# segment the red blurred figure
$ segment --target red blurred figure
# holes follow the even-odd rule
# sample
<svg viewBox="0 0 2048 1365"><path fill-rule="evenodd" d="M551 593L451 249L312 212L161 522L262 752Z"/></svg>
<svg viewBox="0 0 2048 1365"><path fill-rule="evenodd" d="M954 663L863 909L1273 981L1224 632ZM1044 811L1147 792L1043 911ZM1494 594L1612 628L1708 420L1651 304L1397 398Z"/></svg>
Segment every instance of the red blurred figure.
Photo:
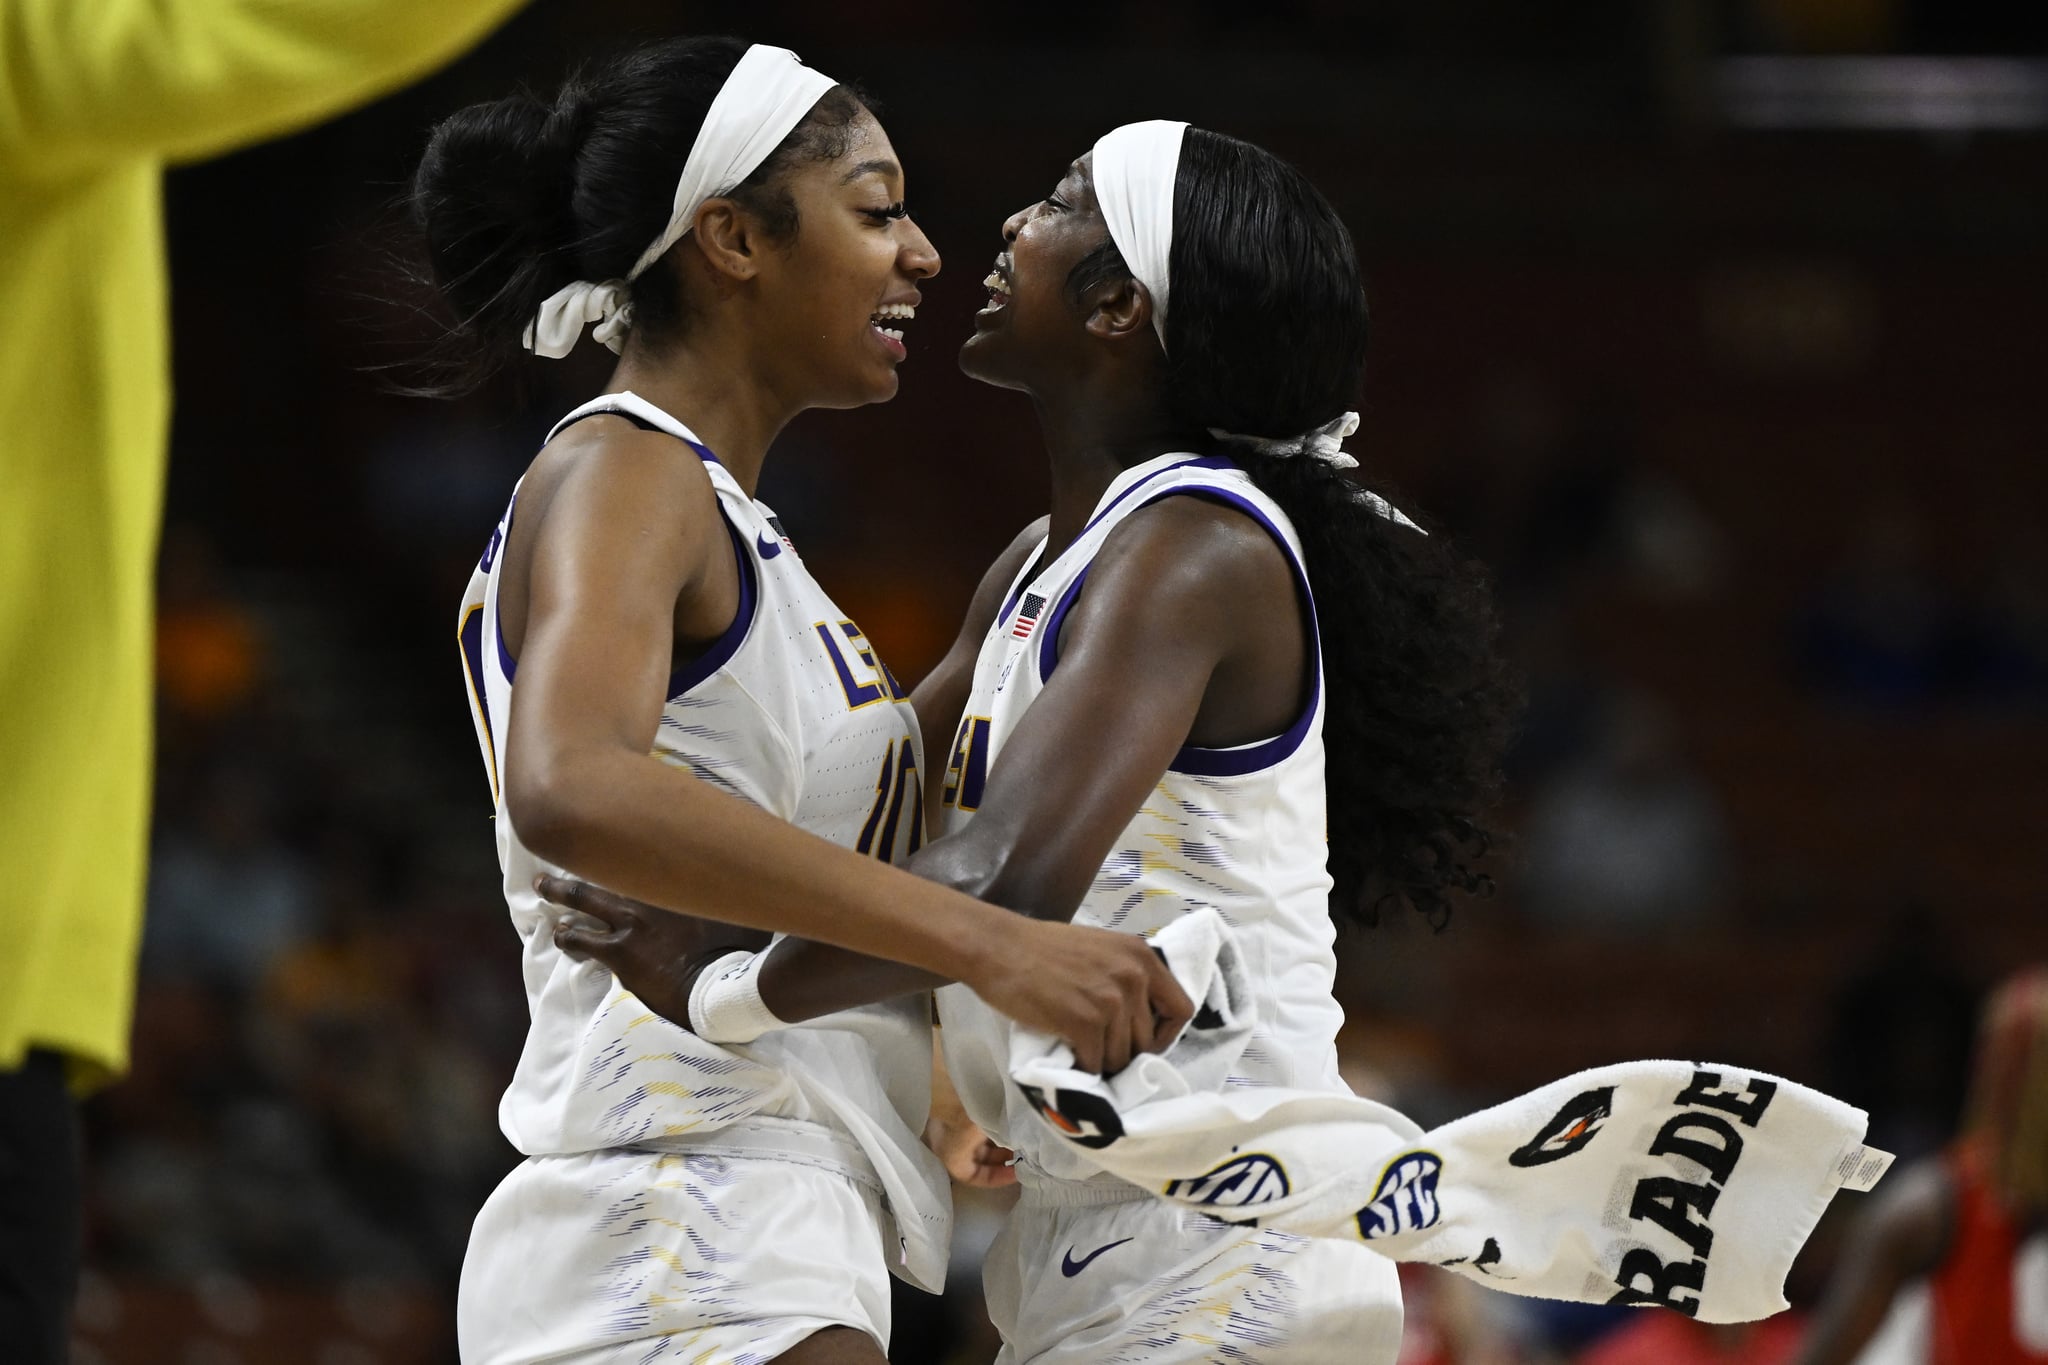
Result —
<svg viewBox="0 0 2048 1365"><path fill-rule="evenodd" d="M1578 1365L1781 1365L1790 1360L1800 1338L1800 1323L1784 1314L1757 1324L1707 1325L1665 1310L1652 1309L1621 1330L1604 1338L1580 1356Z"/></svg>
<svg viewBox="0 0 2048 1365"><path fill-rule="evenodd" d="M1890 1365L2033 1365L2048 1361L2048 969L2032 968L2010 979L1996 992L1984 1013L1967 1127L1953 1147L1897 1176L1861 1221L1796 1365L1848 1365L1885 1325L1882 1359Z"/></svg>

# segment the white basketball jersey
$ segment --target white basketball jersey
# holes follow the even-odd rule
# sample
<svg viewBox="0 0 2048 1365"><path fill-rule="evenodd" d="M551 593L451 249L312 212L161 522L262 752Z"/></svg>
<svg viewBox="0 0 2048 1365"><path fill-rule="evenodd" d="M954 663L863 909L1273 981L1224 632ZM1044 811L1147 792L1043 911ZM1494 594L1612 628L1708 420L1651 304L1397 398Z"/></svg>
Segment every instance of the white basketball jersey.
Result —
<svg viewBox="0 0 2048 1365"><path fill-rule="evenodd" d="M556 871L524 846L505 805L501 780L517 667L499 631L499 555L517 512L517 492L472 578L458 628L478 737L496 801L497 843L510 915L522 939L531 1024L517 1071L500 1105L500 1124L515 1148L531 1156L623 1147L680 1147L721 1142L721 1129L745 1118L750 1133L788 1129L793 1153L820 1151L810 1124L854 1141L873 1164L907 1245L942 1257L951 1213L947 1178L918 1138L929 1109L930 1025L925 1000L912 997L828 1016L736 1048L711 1044L650 1011L598 964L573 960L553 945L557 911L541 902L531 886L538 873ZM553 429L595 413L613 413L677 438L677 459L702 459L714 486L740 572L741 605L727 632L669 682L652 756L821 837L883 861L900 861L922 843L919 732L908 698L859 631L811 577L771 509L753 500L685 425L635 394L618 392L580 406Z"/></svg>
<svg viewBox="0 0 2048 1365"><path fill-rule="evenodd" d="M1333 1041L1344 1017L1334 998L1334 928L1329 915L1321 653L1311 630L1311 697L1289 730L1268 740L1228 749L1183 748L1102 865L1073 922L1148 936L1192 909L1214 907L1244 944L1262 1023L1227 1085L1343 1091ZM971 695L952 747L944 789L944 826L950 834L972 820L985 781L1007 738L1057 667L1060 630L1099 550L1123 519L1162 497L1199 496L1233 506L1260 523L1288 555L1313 627L1314 613L1298 537L1283 511L1228 459L1183 454L1164 455L1122 472L1109 486L1082 534L1050 564L1041 564L1044 544L1026 560L981 648ZM963 985L939 992L948 1069L972 1118L1046 1174L1065 1180L1105 1179L1042 1125L1008 1077L1008 1024Z"/></svg>

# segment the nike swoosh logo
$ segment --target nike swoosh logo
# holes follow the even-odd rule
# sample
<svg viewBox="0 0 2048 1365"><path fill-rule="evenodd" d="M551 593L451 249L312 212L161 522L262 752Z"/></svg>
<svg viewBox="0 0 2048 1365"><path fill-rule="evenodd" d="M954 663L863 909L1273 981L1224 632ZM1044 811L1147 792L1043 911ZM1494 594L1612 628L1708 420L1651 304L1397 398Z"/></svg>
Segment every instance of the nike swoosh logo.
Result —
<svg viewBox="0 0 2048 1365"><path fill-rule="evenodd" d="M1072 1247L1063 1255L1062 1268L1063 1275L1069 1278L1076 1276L1084 1270L1096 1259L1105 1253L1134 1239L1126 1238L1102 1246L1077 1262L1072 1258Z"/></svg>
<svg viewBox="0 0 2048 1365"><path fill-rule="evenodd" d="M757 532L757 550L763 560L771 559L780 554L782 548L779 542L771 540Z"/></svg>

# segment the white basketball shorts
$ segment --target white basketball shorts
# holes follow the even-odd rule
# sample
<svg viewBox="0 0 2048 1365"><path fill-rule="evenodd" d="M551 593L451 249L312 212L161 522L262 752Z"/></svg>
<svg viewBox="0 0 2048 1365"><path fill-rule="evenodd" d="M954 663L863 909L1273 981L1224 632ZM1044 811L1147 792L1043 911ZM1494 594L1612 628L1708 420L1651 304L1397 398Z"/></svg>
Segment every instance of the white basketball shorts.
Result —
<svg viewBox="0 0 2048 1365"><path fill-rule="evenodd" d="M740 1154L611 1150L527 1159L501 1182L476 1219L461 1276L457 1318L463 1365L647 1365L675 1361L762 1365L821 1329L845 1325L868 1333L886 1350L890 1325L890 1291L879 1188L849 1142L850 1160L784 1159L755 1150Z"/></svg>
<svg viewBox="0 0 2048 1365"><path fill-rule="evenodd" d="M983 1276L991 1317L1005 1341L997 1365L1242 1365L1393 1365L1401 1345L1402 1307L1396 1266L1362 1245L1227 1224L1165 1203L1134 1187L1096 1184L1029 1184L988 1255Z"/></svg>

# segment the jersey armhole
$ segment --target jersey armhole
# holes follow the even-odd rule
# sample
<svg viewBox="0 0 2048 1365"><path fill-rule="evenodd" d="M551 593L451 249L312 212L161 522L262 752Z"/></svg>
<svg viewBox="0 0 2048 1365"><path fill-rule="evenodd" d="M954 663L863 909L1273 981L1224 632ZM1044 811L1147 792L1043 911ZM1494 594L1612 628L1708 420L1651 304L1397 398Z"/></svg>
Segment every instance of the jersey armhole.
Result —
<svg viewBox="0 0 2048 1365"><path fill-rule="evenodd" d="M1308 610L1310 690L1299 714L1286 730L1267 739L1221 749L1183 745L1168 765L1168 771L1197 776L1229 777L1246 775L1277 764L1295 753L1307 735L1323 701L1319 625L1313 595L1304 567L1281 530L1255 502L1233 491L1205 485L1193 485L1162 490L1133 507L1132 511L1173 496L1196 496L1233 507L1248 515L1269 534L1288 561L1299 597ZM1085 583L1089 571L1085 566L1063 593L1050 614L1039 645L1039 673L1042 682L1050 679L1058 663L1058 643L1065 619Z"/></svg>
<svg viewBox="0 0 2048 1365"><path fill-rule="evenodd" d="M755 567L747 545L720 502L718 508L721 521L734 551L740 582L740 600L732 622L700 655L683 668L672 672L667 686L666 697L672 700L700 684L728 662L744 642L753 622L759 595ZM504 642L502 624L500 620L493 631L501 669L508 685L514 681L517 663ZM508 538L511 514L508 510L507 522Z"/></svg>
<svg viewBox="0 0 2048 1365"><path fill-rule="evenodd" d="M502 619L502 579L498 579L490 592L491 604L491 627L500 669L508 685L512 683L516 669L516 662L505 641ZM494 536L484 558L487 574L492 558L508 549L515 518L519 491L517 486L510 498L502 526L502 531Z"/></svg>
<svg viewBox="0 0 2048 1365"><path fill-rule="evenodd" d="M665 697L670 701L700 684L726 664L744 642L752 624L759 594L755 566L746 540L733 523L714 487L714 501L733 548L739 573L741 599L731 624L691 663L671 673ZM660 433L683 441L702 461L723 467L714 452L699 442L666 429L626 406L590 406L563 419L547 436L550 442L569 426L593 416L616 416L643 430ZM499 663L508 684L513 681L517 663L505 644L501 619L493 623ZM504 539L509 541L517 499L516 489L504 521Z"/></svg>
<svg viewBox="0 0 2048 1365"><path fill-rule="evenodd" d="M721 499L718 509L735 555L740 581L740 600L733 619L724 632L690 663L670 675L666 698L673 700L701 684L731 660L750 633L760 596L756 566L747 540L733 523Z"/></svg>

